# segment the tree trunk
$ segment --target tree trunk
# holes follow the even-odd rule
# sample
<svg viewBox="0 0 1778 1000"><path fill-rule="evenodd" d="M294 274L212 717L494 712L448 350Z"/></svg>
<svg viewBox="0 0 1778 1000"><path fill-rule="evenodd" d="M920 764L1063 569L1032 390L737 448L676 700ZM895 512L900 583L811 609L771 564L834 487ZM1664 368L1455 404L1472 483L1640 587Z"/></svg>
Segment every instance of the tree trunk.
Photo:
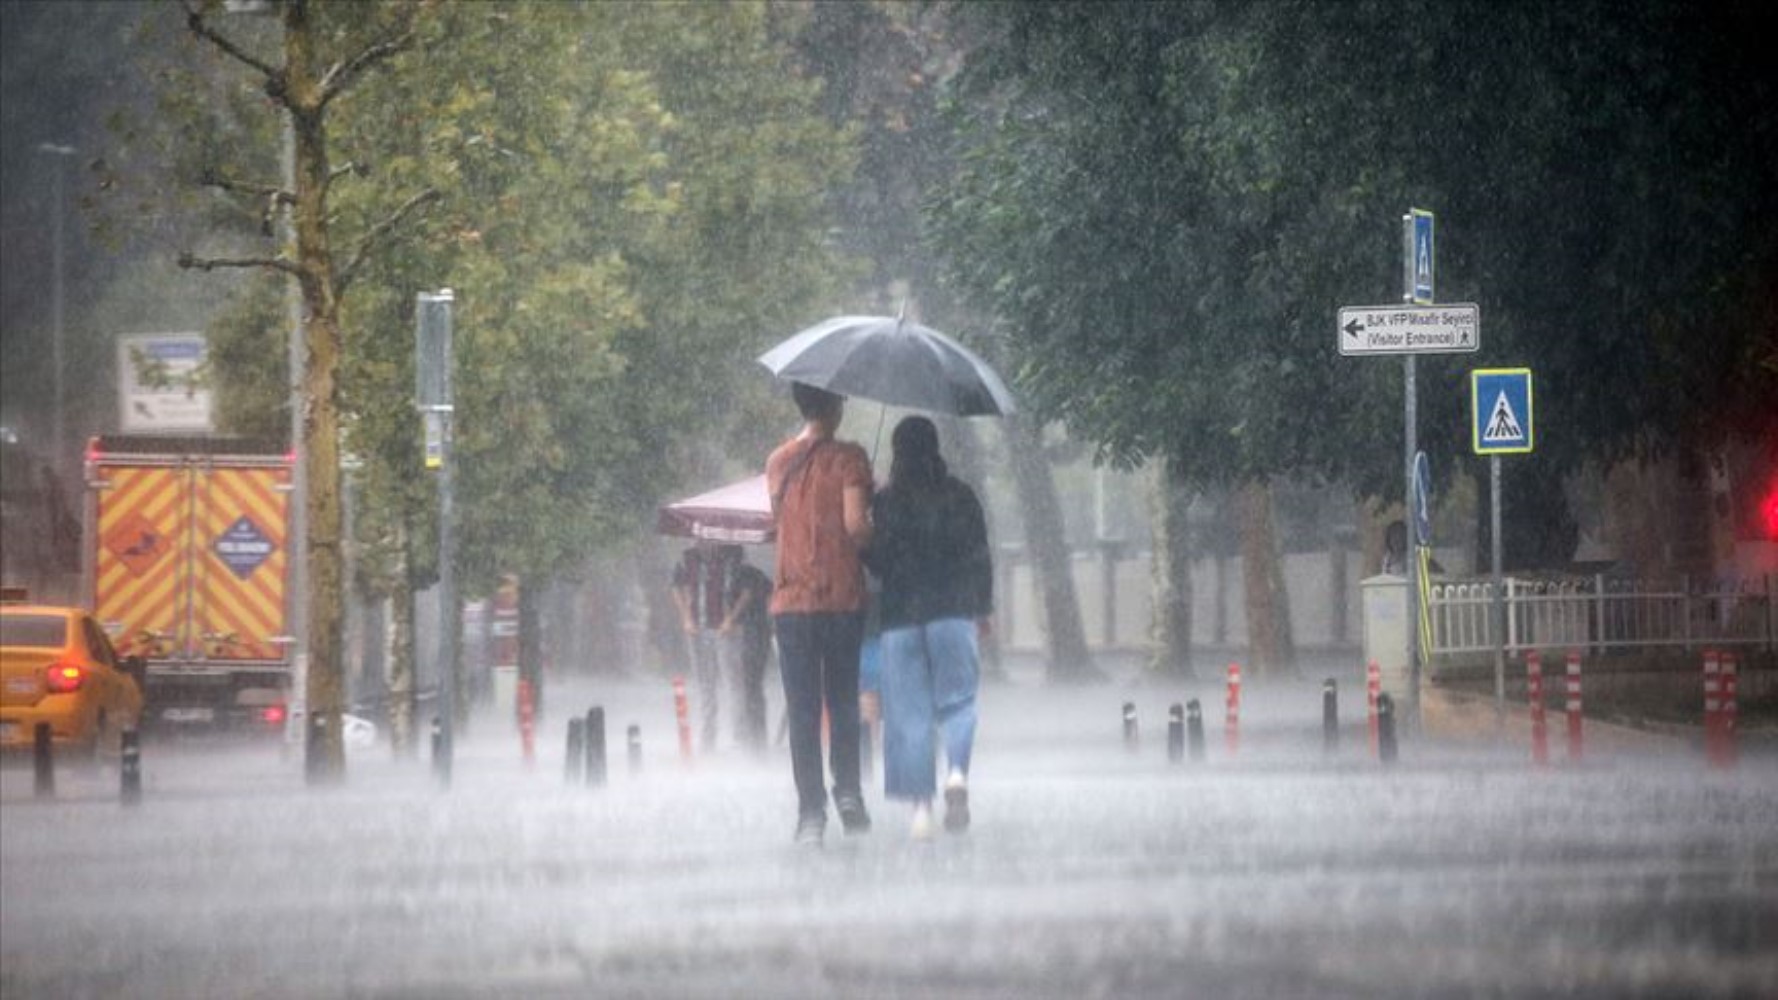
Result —
<svg viewBox="0 0 1778 1000"><path fill-rule="evenodd" d="M1087 647L1066 538L1066 532L1049 465L1041 447L1041 429L1033 426L1028 416L1017 412L1003 418L1027 541L1041 593L1046 626L1046 678L1053 682L1077 682L1103 679Z"/></svg>
<svg viewBox="0 0 1778 1000"><path fill-rule="evenodd" d="M1194 677L1191 648L1193 624L1192 542L1187 518L1192 496L1190 489L1174 475L1175 463L1161 459L1150 480L1152 621L1149 670L1164 677L1187 679Z"/></svg>
<svg viewBox="0 0 1778 1000"><path fill-rule="evenodd" d="M542 683L543 641L540 608L544 593L544 587L535 576L528 575L518 578L518 676L522 685L528 684L531 691L533 718L538 718L542 715L543 696Z"/></svg>
<svg viewBox="0 0 1778 1000"><path fill-rule="evenodd" d="M391 608L388 636L388 655L390 666L389 703L392 749L397 758L413 758L418 750L415 732L415 596L409 573L409 555L407 549L410 536L405 526L397 528L401 535L394 575L395 589L388 602Z"/></svg>
<svg viewBox="0 0 1778 1000"><path fill-rule="evenodd" d="M293 206L294 258L304 311L301 434L304 459L308 612L306 708L311 721L308 776L311 782L328 783L343 778L345 763L341 726L344 689L342 663L343 602L341 481L339 461L339 370L342 346L335 270L333 266L326 198L330 169L324 124L325 107L306 3L287 3L284 7L284 48L283 99L294 138Z"/></svg>
<svg viewBox="0 0 1778 1000"><path fill-rule="evenodd" d="M1247 483L1240 494L1241 538L1249 645L1249 670L1252 677L1275 677L1294 673L1296 667L1294 645L1291 635L1289 604L1282 573L1281 559L1273 526L1271 490L1266 482L1256 479Z"/></svg>
<svg viewBox="0 0 1778 1000"><path fill-rule="evenodd" d="M637 547L633 560L637 579L647 608L645 623L648 647L653 650L656 664L667 674L687 674L691 665L685 661L686 649L678 613L673 604L670 591L671 573L665 555L667 550L664 542L652 540Z"/></svg>

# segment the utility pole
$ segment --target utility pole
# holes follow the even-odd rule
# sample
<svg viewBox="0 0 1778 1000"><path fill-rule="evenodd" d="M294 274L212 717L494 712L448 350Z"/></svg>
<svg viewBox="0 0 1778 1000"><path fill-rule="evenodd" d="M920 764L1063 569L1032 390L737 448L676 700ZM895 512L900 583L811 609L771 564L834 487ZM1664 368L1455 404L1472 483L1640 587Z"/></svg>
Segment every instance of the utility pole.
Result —
<svg viewBox="0 0 1778 1000"><path fill-rule="evenodd" d="M65 341L64 318L65 294L65 163L77 151L73 146L44 142L37 145L37 151L55 158L52 193L52 388L53 396L52 419L52 466L59 473L69 466L65 432Z"/></svg>
<svg viewBox="0 0 1778 1000"><path fill-rule="evenodd" d="M434 293L423 292L416 295L416 401L423 417L425 429L425 466L438 472L439 510L439 599L440 603L438 657L438 739L435 745L434 771L443 787L450 787L457 677L456 632L460 620L454 576L454 502L451 455L453 434L452 343L453 292L447 288Z"/></svg>

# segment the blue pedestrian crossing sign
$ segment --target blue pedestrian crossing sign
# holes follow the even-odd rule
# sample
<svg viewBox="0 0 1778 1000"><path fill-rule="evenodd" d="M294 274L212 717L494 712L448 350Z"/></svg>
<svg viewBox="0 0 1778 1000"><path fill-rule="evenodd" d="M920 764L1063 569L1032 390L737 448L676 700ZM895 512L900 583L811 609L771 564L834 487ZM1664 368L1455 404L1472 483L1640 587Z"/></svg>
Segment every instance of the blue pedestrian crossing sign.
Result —
<svg viewBox="0 0 1778 1000"><path fill-rule="evenodd" d="M1473 451L1480 455L1532 452L1534 445L1534 424L1532 374L1531 369L1479 369L1471 371Z"/></svg>

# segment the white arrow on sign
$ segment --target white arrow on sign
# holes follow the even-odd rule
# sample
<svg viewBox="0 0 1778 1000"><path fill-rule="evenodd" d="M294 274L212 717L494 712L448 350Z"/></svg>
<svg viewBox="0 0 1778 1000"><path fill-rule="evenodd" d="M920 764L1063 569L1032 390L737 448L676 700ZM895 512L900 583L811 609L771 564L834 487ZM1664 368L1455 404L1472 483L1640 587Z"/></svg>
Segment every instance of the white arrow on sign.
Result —
<svg viewBox="0 0 1778 1000"><path fill-rule="evenodd" d="M1388 305L1343 307L1339 310L1337 335L1340 355L1447 353L1471 353L1479 349L1479 307L1473 303L1425 306Z"/></svg>

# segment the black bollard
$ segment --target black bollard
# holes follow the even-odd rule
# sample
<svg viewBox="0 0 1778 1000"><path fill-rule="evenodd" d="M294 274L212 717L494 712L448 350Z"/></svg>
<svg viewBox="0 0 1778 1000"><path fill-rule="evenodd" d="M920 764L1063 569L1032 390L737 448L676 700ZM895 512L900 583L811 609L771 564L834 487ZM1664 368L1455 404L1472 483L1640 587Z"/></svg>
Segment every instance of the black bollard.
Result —
<svg viewBox="0 0 1778 1000"><path fill-rule="evenodd" d="M632 775L640 774L642 767L642 746L639 725L631 724L627 730L627 743L629 770Z"/></svg>
<svg viewBox="0 0 1778 1000"><path fill-rule="evenodd" d="M52 733L50 723L38 722L34 728L33 758L34 762L34 794L40 797L54 796L55 790Z"/></svg>
<svg viewBox="0 0 1778 1000"><path fill-rule="evenodd" d="M121 751L121 803L126 806L133 806L139 804L142 796L140 762L140 742L138 730L129 727L122 732L120 741Z"/></svg>
<svg viewBox="0 0 1778 1000"><path fill-rule="evenodd" d="M305 775L310 784L320 781L325 772L327 723L325 712L315 711L311 708L309 715L305 746Z"/></svg>
<svg viewBox="0 0 1778 1000"><path fill-rule="evenodd" d="M1168 739L1168 757L1170 762L1179 763L1183 760L1185 737L1184 709L1180 703L1174 703L1169 710Z"/></svg>
<svg viewBox="0 0 1778 1000"><path fill-rule="evenodd" d="M1133 702L1125 702L1122 709L1123 719L1123 737L1126 750L1136 752L1139 746L1138 728L1136 707Z"/></svg>
<svg viewBox="0 0 1778 1000"><path fill-rule="evenodd" d="M1339 738L1337 699L1337 683L1335 679L1329 678L1324 681L1323 696L1324 751L1331 755L1338 751Z"/></svg>
<svg viewBox="0 0 1778 1000"><path fill-rule="evenodd" d="M584 720L578 717L570 718L567 725L565 779L569 784L577 784L581 777L584 754Z"/></svg>
<svg viewBox="0 0 1778 1000"><path fill-rule="evenodd" d="M1192 699L1187 702L1187 733L1191 760L1202 761L1205 756L1205 739L1202 716L1201 705L1197 699Z"/></svg>
<svg viewBox="0 0 1778 1000"><path fill-rule="evenodd" d="M589 786L598 787L605 786L607 779L607 754L604 709L598 705L588 710L585 723L586 755L586 781Z"/></svg>
<svg viewBox="0 0 1778 1000"><path fill-rule="evenodd" d="M442 717L436 716L432 719L431 736L433 773L442 787L449 787L451 779L451 766L450 753L443 727Z"/></svg>
<svg viewBox="0 0 1778 1000"><path fill-rule="evenodd" d="M1397 743L1392 699L1386 692L1378 696L1378 745L1379 759L1386 764L1393 763L1397 756Z"/></svg>

